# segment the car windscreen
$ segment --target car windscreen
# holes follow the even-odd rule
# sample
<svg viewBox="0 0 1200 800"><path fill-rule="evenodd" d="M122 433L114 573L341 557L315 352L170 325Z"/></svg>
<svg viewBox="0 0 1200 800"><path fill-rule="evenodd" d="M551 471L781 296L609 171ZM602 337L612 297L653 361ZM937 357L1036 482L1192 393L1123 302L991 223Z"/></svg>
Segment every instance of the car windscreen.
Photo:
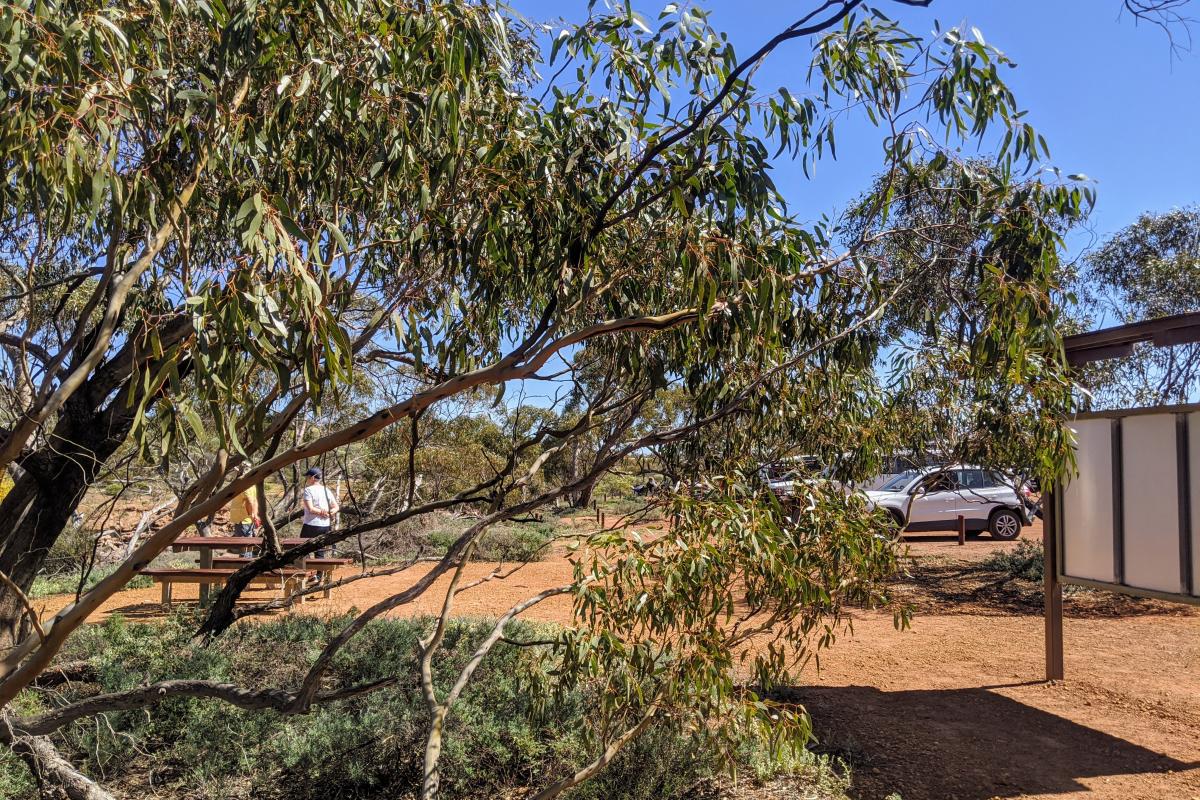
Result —
<svg viewBox="0 0 1200 800"><path fill-rule="evenodd" d="M890 479L880 487L880 491L900 491L919 474L917 470L908 470L895 476Z"/></svg>

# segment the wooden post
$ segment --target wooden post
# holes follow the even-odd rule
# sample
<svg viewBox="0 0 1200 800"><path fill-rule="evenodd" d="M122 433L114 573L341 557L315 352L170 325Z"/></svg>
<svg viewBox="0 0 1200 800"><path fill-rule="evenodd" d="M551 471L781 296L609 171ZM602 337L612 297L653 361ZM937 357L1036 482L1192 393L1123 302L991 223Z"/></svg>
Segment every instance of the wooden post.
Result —
<svg viewBox="0 0 1200 800"><path fill-rule="evenodd" d="M964 546L966 542L966 528L965 517L962 515L958 515L957 519L958 523L958 546Z"/></svg>
<svg viewBox="0 0 1200 800"><path fill-rule="evenodd" d="M1052 489L1043 496L1044 599L1045 633L1045 672L1047 681L1059 681L1064 679L1062 586L1058 576L1059 562L1056 504L1056 493Z"/></svg>
<svg viewBox="0 0 1200 800"><path fill-rule="evenodd" d="M597 524L600 524L601 518L601 513L599 509L598 502L594 500L593 503L593 508L595 512Z"/></svg>
<svg viewBox="0 0 1200 800"><path fill-rule="evenodd" d="M199 567L205 569L211 569L213 566L213 549L209 547L201 547L199 550ZM200 583L198 590L199 604L205 607L208 603L210 592L210 586L206 583Z"/></svg>
<svg viewBox="0 0 1200 800"><path fill-rule="evenodd" d="M600 512L600 527L603 529L607 527L606 520L606 515L604 512Z"/></svg>

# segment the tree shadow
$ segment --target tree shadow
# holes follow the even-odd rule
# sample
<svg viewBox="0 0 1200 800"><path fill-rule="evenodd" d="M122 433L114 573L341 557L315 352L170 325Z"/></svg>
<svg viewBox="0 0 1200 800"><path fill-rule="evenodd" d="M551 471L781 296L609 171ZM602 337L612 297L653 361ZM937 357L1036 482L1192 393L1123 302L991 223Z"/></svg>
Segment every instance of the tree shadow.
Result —
<svg viewBox="0 0 1200 800"><path fill-rule="evenodd" d="M822 687L814 686L787 690L786 699L802 703L811 715L820 741L813 749L844 759L851 768L853 786L848 794L856 800L882 800L895 791L906 800L972 800L1089 791L1081 779L1108 776L1177 772L1199 768L1200 762L1186 763L988 690L994 687L936 690L883 691L869 686Z"/></svg>
<svg viewBox="0 0 1200 800"><path fill-rule="evenodd" d="M965 614L989 616L1041 616L1044 612L1043 582L1015 576L981 563L916 559L906 565L906 573L893 580L893 595L897 601L909 605L919 614ZM1065 614L1072 618L1115 618L1150 615L1191 616L1197 613L1192 606L1069 585L1065 590Z"/></svg>
<svg viewBox="0 0 1200 800"><path fill-rule="evenodd" d="M157 601L143 601L130 603L109 609L106 613L110 615L118 615L131 620L161 620L173 613ZM239 599L238 605L255 605L265 601L278 598L278 592L270 589L245 592L247 596ZM198 614L205 611L207 607L202 607L197 597L184 597L173 600L172 610ZM309 607L297 602L291 608L271 609L256 616L273 616L294 611L302 611Z"/></svg>

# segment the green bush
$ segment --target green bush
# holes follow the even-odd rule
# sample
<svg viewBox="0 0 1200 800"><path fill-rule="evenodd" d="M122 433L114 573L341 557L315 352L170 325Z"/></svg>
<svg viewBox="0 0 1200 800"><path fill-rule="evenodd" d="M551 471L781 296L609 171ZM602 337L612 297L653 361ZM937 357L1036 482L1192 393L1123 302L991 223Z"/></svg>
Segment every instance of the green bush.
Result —
<svg viewBox="0 0 1200 800"><path fill-rule="evenodd" d="M600 508L608 514L614 514L631 518L640 522L656 521L664 518L663 498L659 497L647 499L631 496L630 497L614 498L599 503Z"/></svg>
<svg viewBox="0 0 1200 800"><path fill-rule="evenodd" d="M61 573L54 575L40 575L35 578L29 592L29 598L39 598L59 594L73 594L77 591L80 577L78 573ZM88 576L83 587L85 591L113 572L119 566L114 564L94 567ZM152 580L147 576L137 575L124 588L131 589L149 588L152 584Z"/></svg>
<svg viewBox="0 0 1200 800"><path fill-rule="evenodd" d="M415 676L417 641L429 628L429 619L373 621L334 661L328 686L345 686L397 675L404 682L365 696L318 708L308 715L286 717L273 712L242 712L215 700L173 699L144 710L108 714L107 725L86 719L55 734L56 744L82 769L127 796L185 796L198 799L329 800L409 797L419 785L427 713ZM522 680L530 660L527 650L501 646L488 657L448 719L442 761L444 798L492 798L546 783L581 766L591 757L583 734L589 702L578 693L536 710ZM171 677L229 681L248 686L296 686L322 645L348 620L294 615L238 626L210 644L193 640L195 620L182 612L159 624L130 623L118 617L81 630L61 657L65 660L88 659L97 667L99 685L89 691L117 691ZM572 800L641 800L682 798L714 774L713 761L687 739L664 725L648 730L595 779L572 793ZM487 621L458 620L450 624L434 678L444 689L492 625ZM33 800L35 790L22 764L10 756L0 758L0 796ZM795 773L794 765L748 745L743 757L752 776ZM19 697L19 714L51 705L50 696L30 691ZM815 756L799 755L814 776L814 785L836 779ZM523 639L545 638L546 627L515 622L510 635ZM74 684L52 702L80 697L84 688Z"/></svg>
<svg viewBox="0 0 1200 800"><path fill-rule="evenodd" d="M641 479L630 475L608 472L603 475L596 484L595 493L600 496L621 497L633 497L633 486L641 482Z"/></svg>
<svg viewBox="0 0 1200 800"><path fill-rule="evenodd" d="M1032 581L1041 581L1044 577L1044 551L1041 542L1021 539L1015 548L998 551L989 556L982 564L984 569L1005 574L1011 578Z"/></svg>
<svg viewBox="0 0 1200 800"><path fill-rule="evenodd" d="M548 523L510 523L491 527L481 535L472 559L486 561L525 562L542 560L550 554L551 549L548 545L556 536L556 527ZM463 520L436 529L429 534L428 541L432 555L443 555L472 522Z"/></svg>
<svg viewBox="0 0 1200 800"><path fill-rule="evenodd" d="M36 786L32 777L21 760L5 747L0 747L0 797L7 798L32 798L36 796Z"/></svg>

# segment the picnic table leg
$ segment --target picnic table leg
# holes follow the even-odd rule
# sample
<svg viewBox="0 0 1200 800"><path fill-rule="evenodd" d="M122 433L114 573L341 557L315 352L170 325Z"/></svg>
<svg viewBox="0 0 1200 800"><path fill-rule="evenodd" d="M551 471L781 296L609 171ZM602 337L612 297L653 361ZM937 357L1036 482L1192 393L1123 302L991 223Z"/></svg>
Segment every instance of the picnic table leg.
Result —
<svg viewBox="0 0 1200 800"><path fill-rule="evenodd" d="M293 577L281 581L286 601L289 607L294 604L294 598L297 592L302 588L303 584L299 582L297 578Z"/></svg>
<svg viewBox="0 0 1200 800"><path fill-rule="evenodd" d="M171 589L172 583L165 579L161 584L162 590L162 605L168 610L171 606L172 594Z"/></svg>
<svg viewBox="0 0 1200 800"><path fill-rule="evenodd" d="M321 574L322 575L324 587L323 594L323 599L329 599L331 596L331 590L330 586L333 580L333 570L329 570Z"/></svg>
<svg viewBox="0 0 1200 800"><path fill-rule="evenodd" d="M212 548L206 547L200 549L199 556L199 566L203 569L211 569L213 565L213 553ZM202 582L199 586L199 604L204 607L208 603L210 585Z"/></svg>

